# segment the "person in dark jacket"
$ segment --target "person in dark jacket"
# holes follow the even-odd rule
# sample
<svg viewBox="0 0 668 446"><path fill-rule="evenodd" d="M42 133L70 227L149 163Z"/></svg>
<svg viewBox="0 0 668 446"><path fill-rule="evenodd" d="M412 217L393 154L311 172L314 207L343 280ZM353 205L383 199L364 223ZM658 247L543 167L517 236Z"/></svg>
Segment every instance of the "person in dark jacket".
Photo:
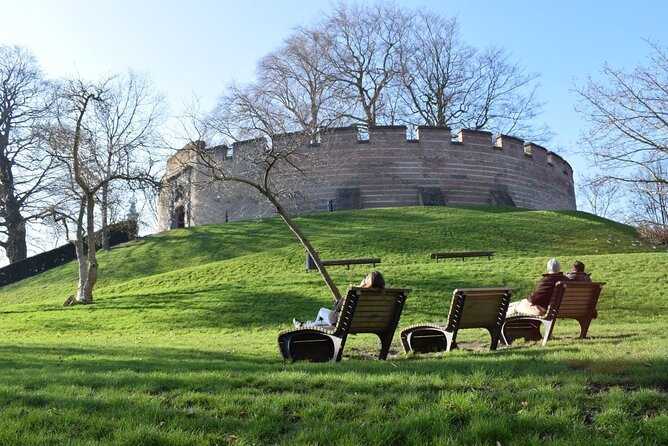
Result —
<svg viewBox="0 0 668 446"><path fill-rule="evenodd" d="M507 317L513 316L519 314L525 314L537 316L544 314L547 311L556 283L560 281L567 281L568 279L561 271L560 263L554 258L547 261L547 273L543 275L530 295L526 298L516 302L511 303L508 308Z"/></svg>
<svg viewBox="0 0 668 446"><path fill-rule="evenodd" d="M589 274L585 273L585 266L583 262L579 261L575 261L572 268L571 272L567 273L566 276L569 280L575 281L590 282L592 281Z"/></svg>

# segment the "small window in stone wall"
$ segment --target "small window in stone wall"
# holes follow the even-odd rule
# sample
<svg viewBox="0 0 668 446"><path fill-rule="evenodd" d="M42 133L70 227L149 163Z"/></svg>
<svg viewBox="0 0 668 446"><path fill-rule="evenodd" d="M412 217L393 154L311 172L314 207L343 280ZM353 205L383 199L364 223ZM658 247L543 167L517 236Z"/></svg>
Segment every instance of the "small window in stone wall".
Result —
<svg viewBox="0 0 668 446"><path fill-rule="evenodd" d="M499 206L505 206L516 207L516 205L510 194L505 190L499 190L491 189L490 192L489 201L488 199L489 204Z"/></svg>
<svg viewBox="0 0 668 446"><path fill-rule="evenodd" d="M360 187L351 187L349 188L338 188L336 191L336 199L333 205L334 210L361 209L361 204Z"/></svg>
<svg viewBox="0 0 668 446"><path fill-rule="evenodd" d="M357 128L357 133L358 143L368 143L369 141L369 132L367 128L365 127L361 127L361 126Z"/></svg>
<svg viewBox="0 0 668 446"><path fill-rule="evenodd" d="M232 158L234 153L234 149L232 148L227 148L225 152L225 159L230 159Z"/></svg>
<svg viewBox="0 0 668 446"><path fill-rule="evenodd" d="M446 202L443 194L440 187L432 187L428 186L426 187L418 187L417 190L418 190L419 204L422 206L445 206Z"/></svg>

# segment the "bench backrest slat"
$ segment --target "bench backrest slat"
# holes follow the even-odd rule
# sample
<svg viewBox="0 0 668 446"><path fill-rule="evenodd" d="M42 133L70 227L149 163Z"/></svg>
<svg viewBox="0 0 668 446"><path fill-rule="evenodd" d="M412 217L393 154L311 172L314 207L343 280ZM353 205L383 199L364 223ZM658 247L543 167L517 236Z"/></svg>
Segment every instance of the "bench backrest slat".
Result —
<svg viewBox="0 0 668 446"><path fill-rule="evenodd" d="M548 309L543 319L550 320L557 318L567 318L576 319L590 315L595 309L602 288L605 282L591 282L563 281L556 284Z"/></svg>
<svg viewBox="0 0 668 446"><path fill-rule="evenodd" d="M564 291L557 314L557 318L579 318L591 314L595 308L604 282L563 282Z"/></svg>
<svg viewBox="0 0 668 446"><path fill-rule="evenodd" d="M395 328L402 309L404 300L410 290L404 289L374 289L355 287L351 287L346 294L341 314L336 326L336 332L361 333L376 333Z"/></svg>
<svg viewBox="0 0 668 446"><path fill-rule="evenodd" d="M448 318L448 329L451 330L457 328L461 329L466 328L489 328L500 324L503 322L512 290L508 288L485 288L483 289L456 289L453 294L453 297Z"/></svg>

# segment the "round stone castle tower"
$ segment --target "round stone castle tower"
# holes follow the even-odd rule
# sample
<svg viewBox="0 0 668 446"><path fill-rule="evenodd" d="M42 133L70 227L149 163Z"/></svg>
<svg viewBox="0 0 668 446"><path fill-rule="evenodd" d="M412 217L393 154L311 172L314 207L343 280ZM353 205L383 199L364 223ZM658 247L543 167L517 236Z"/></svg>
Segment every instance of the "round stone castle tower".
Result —
<svg viewBox="0 0 668 446"><path fill-rule="evenodd" d="M424 205L444 206L481 205L497 205L549 210L576 210L572 167L562 157L540 146L511 136L501 135L493 140L491 132L460 130L454 139L449 128L419 127L416 139L407 139L405 125L370 128L367 140L360 140L355 127L338 128L323 133L319 144L300 147L299 152L308 156L309 163L301 168L307 181L299 181L293 196L281 203L293 214L351 209ZM191 152L187 146L171 157L168 163L158 207L159 230L235 220L247 220L275 215L272 206L252 189L246 186L224 187L212 181L205 171L197 167ZM250 145L262 143L256 139L208 149L221 163L230 162ZM288 183L291 178L281 178Z"/></svg>

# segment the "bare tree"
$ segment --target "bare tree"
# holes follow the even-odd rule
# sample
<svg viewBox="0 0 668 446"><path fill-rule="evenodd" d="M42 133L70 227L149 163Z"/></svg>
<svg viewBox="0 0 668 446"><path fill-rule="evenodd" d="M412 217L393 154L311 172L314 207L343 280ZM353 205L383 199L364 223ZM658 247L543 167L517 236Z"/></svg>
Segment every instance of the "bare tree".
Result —
<svg viewBox="0 0 668 446"><path fill-rule="evenodd" d="M368 4L340 4L321 21L310 27L299 28L276 50L264 57L258 66L256 83L232 84L221 98L218 109L263 110L261 121L279 122L287 131L306 131L314 138L322 128L354 124L363 131L377 125L404 124L488 129L504 134L520 132L526 137L538 141L547 139L548 132L531 125L543 105L536 100L537 74L528 73L503 50L495 48L479 51L464 43L460 38L456 19L447 19L426 11L414 11L379 1ZM240 125L237 130L256 126ZM258 122L259 126L266 127L269 122ZM238 112L227 115L239 117ZM249 118L248 112L242 118Z"/></svg>
<svg viewBox="0 0 668 446"><path fill-rule="evenodd" d="M477 50L462 41L457 20L444 18L436 14L423 10L416 14L410 34L401 47L402 79L408 105L413 115L420 118L408 120L420 125L460 127L479 130L485 128L504 134L519 132L526 134L534 130L527 124L539 113L541 105L535 98L537 74L528 73L517 63L511 62L509 54L502 49L490 47L484 51Z"/></svg>
<svg viewBox="0 0 668 446"><path fill-rule="evenodd" d="M119 77L113 77L98 83L89 83L79 79L70 79L61 86L56 98L55 117L57 124L49 129L49 145L62 170L60 186L62 194L52 208L54 221L74 223L76 230L75 245L79 269L79 280L76 303L93 303L93 290L97 280L98 268L95 245L97 206L104 188L120 181L138 187L143 185L157 186L158 182L153 173L150 158L146 153L147 145L153 141L153 131L146 131L147 116L142 106L129 105L130 115L119 114L125 119L111 119L119 124L125 131L111 132L118 138L110 139L108 116L115 110L125 110L125 105L134 103L137 98L135 91ZM149 106L147 112L150 117L153 109ZM153 104L151 96L147 96L149 104Z"/></svg>
<svg viewBox="0 0 668 446"><path fill-rule="evenodd" d="M468 85L475 75L470 62L475 54L475 50L461 41L459 34L459 27L456 19L448 19L422 10L416 15L411 35L401 47L401 68L402 80L407 98L407 102L412 114L419 116L415 124L444 127L452 123L465 112L459 105L463 103L468 89Z"/></svg>
<svg viewBox="0 0 668 446"><path fill-rule="evenodd" d="M542 106L536 99L536 95L538 74L525 72L523 67L517 63L511 62L509 54L503 49L490 47L479 55L475 63L476 70L481 74L474 79L473 86L469 89L472 93L462 107L470 112L462 116L458 124L465 128L478 129L488 128L502 134L522 134L534 140L544 139L546 133L542 130L536 133L528 123L537 116Z"/></svg>
<svg viewBox="0 0 668 446"><path fill-rule="evenodd" d="M649 43L652 51L648 60L630 72L605 65L602 71L603 80L597 81L590 77L584 86L576 89L581 99L578 110L590 126L582 139L585 151L602 171L598 178L616 181L629 186L630 193L636 195L635 201L649 201L659 206L658 212L648 210L646 217L658 225L665 225L662 216L666 212L660 208L665 201L665 187L668 183L666 165L668 161L668 56L663 48L656 44Z"/></svg>
<svg viewBox="0 0 668 446"><path fill-rule="evenodd" d="M111 177L118 168L119 157L136 156L136 152L140 150L147 155L151 149L159 145L158 125L162 123L164 116L162 96L155 92L148 78L144 75L129 71L127 74L115 77L106 90L104 100L95 110L95 119L100 125L101 135L106 146L104 153L106 159L100 159L106 177ZM99 200L101 216L101 230L104 249L109 249L109 224L117 221L121 204L120 196L127 194L128 183L107 181L102 184ZM151 159L147 159L148 164L152 164Z"/></svg>
<svg viewBox="0 0 668 446"><path fill-rule="evenodd" d="M261 60L258 69L258 85L262 86L263 93L285 111L284 121L291 130L308 132L314 139L320 128L340 125L342 121L342 102L338 100L331 63L327 56L331 51L332 39L326 30L300 28L284 42L280 48L270 53Z"/></svg>
<svg viewBox="0 0 668 446"><path fill-rule="evenodd" d="M590 177L582 176L580 179L580 191L586 202L589 211L594 214L608 219L616 210L615 206L622 191L619 183L601 178L595 177Z"/></svg>
<svg viewBox="0 0 668 446"><path fill-rule="evenodd" d="M0 243L11 263L25 259L27 255L26 234L26 222L42 216L41 201L44 192L47 188L52 161L41 148L36 130L47 109L47 95L48 85L43 79L34 56L24 48L4 46L0 47L0 231L4 236Z"/></svg>
<svg viewBox="0 0 668 446"><path fill-rule="evenodd" d="M642 180L631 185L631 223L638 227L641 236L650 242L668 245L668 183L655 181L656 178L665 178L668 173L668 162L654 162L638 173L638 178Z"/></svg>
<svg viewBox="0 0 668 446"><path fill-rule="evenodd" d="M212 131L226 140L238 141L252 139L261 134L277 134L283 131L292 130L290 121L285 119L286 115L285 111L267 95L263 87L256 83L241 85L232 82L220 97L216 106L212 113L212 118L203 126L207 127L203 131L196 118L192 118L191 127L196 126L199 137Z"/></svg>
<svg viewBox="0 0 668 446"><path fill-rule="evenodd" d="M338 89L338 95L345 104L346 116L352 123L368 127L386 124L391 113L387 108L388 95L397 94L386 91L399 85L400 63L400 48L410 28L411 14L394 5L377 2L369 6L363 6L359 4L340 4L320 27L331 33L333 41L328 57Z"/></svg>

